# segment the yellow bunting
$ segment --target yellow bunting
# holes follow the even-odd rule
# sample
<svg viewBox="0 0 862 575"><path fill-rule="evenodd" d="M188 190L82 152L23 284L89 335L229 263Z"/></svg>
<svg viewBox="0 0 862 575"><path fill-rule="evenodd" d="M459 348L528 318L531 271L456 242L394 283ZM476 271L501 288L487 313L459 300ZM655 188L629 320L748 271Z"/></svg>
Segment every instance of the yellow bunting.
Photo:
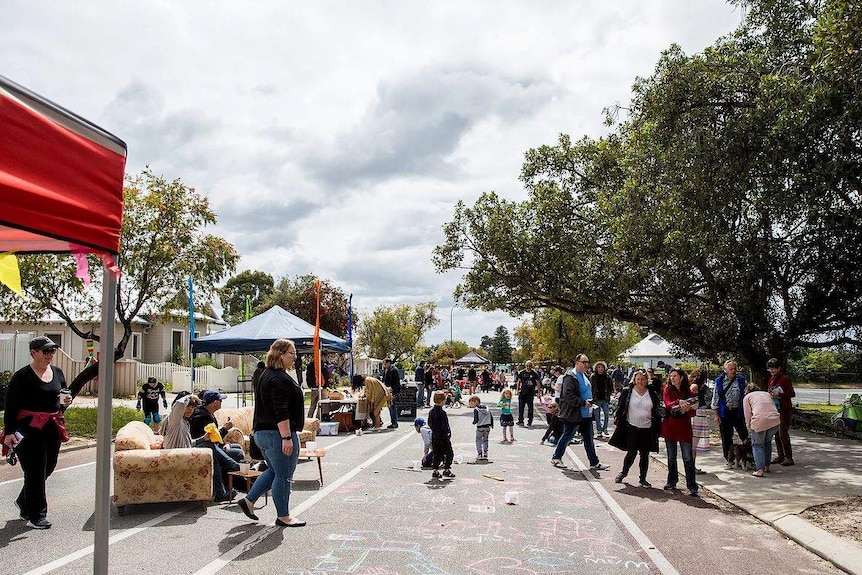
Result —
<svg viewBox="0 0 862 575"><path fill-rule="evenodd" d="M0 254L0 282L8 287L20 297L23 297L20 274L17 257L11 253Z"/></svg>

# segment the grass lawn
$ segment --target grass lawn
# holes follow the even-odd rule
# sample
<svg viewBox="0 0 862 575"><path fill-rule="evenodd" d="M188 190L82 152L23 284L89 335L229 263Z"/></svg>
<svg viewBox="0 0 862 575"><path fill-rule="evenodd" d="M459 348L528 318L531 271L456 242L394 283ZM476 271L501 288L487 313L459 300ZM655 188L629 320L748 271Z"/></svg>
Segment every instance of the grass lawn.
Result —
<svg viewBox="0 0 862 575"><path fill-rule="evenodd" d="M805 411L818 411L822 413L827 414L830 416L842 410L842 405L830 405L819 403L815 404L800 404L796 405L797 409Z"/></svg>
<svg viewBox="0 0 862 575"><path fill-rule="evenodd" d="M81 407L69 407L65 413L66 425L69 435L75 437L81 437L94 439L97 435L96 430L97 414L98 410L95 408ZM119 429L127 423L131 421L142 421L143 418L142 413L132 408L123 406L118 406L112 408L112 437L114 437Z"/></svg>

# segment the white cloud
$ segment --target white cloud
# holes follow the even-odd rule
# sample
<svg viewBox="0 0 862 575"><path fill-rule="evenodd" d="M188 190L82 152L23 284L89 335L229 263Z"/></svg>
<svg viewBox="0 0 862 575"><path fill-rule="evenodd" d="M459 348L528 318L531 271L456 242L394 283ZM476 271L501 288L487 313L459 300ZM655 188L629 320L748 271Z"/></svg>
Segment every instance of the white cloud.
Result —
<svg viewBox="0 0 862 575"><path fill-rule="evenodd" d="M41 3L13 0L5 2L0 27L0 68L3 74L112 131L129 143L128 171L135 173L148 164L157 173L182 180L210 197L221 221L214 231L233 243L243 256L240 269L261 269L277 276L316 273L351 293L360 311L384 303L436 301L442 322L427 339L433 343L454 337L475 345L499 325L515 328L517 319L450 307L457 274L436 275L429 257L458 198L470 203L482 192L492 190L517 200L525 195L517 179L526 149L555 142L559 133L599 135L605 132L601 112L605 106L627 102L634 79L652 73L660 52L674 42L690 52L699 51L733 29L741 16L722 0L549 2L482 1L472 2L278 2L230 3L221 1Z"/></svg>

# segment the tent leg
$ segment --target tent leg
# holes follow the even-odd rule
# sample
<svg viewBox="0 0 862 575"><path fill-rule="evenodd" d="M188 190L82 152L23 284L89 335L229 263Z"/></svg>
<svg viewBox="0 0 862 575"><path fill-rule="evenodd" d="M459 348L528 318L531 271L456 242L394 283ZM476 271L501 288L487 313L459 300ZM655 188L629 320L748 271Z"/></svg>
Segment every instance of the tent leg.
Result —
<svg viewBox="0 0 862 575"><path fill-rule="evenodd" d="M116 309L116 294L117 278L106 266L103 271L103 290L100 347L101 357L98 368L99 378L97 429L95 499L94 528L94 558L93 571L94 575L107 575L108 571L110 511L111 432L114 367L114 333Z"/></svg>

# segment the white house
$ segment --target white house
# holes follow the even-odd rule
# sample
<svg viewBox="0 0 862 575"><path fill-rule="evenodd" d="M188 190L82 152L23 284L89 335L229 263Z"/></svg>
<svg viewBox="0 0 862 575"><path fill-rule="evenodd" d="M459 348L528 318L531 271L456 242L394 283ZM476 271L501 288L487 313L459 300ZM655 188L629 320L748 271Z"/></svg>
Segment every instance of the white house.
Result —
<svg viewBox="0 0 862 575"><path fill-rule="evenodd" d="M675 364L696 362L696 358L686 354L676 355L671 351L672 344L657 333L650 333L643 339L620 355L620 359L639 367L660 367L666 365L674 366Z"/></svg>
<svg viewBox="0 0 862 575"><path fill-rule="evenodd" d="M125 358L153 364L172 360L176 349L189 353L189 337L188 314L173 310L168 313L168 320L155 316L137 316L132 321L132 333L126 349ZM25 354L11 353L10 358L24 357L25 364L28 356L26 344L32 337L44 335L52 339L73 360L83 360L88 357L87 340L77 335L57 316L46 316L33 323L10 322L0 320L0 345L17 350L23 349ZM195 313L196 337L225 329L226 324L223 320L200 313ZM98 333L100 323L81 319L75 323L82 332L92 331ZM115 341L119 341L123 333L122 326L117 322L115 326ZM0 369L17 369L20 365L0 365ZM99 353L99 343L94 341L94 353ZM4 354L0 354L0 361L5 364Z"/></svg>

